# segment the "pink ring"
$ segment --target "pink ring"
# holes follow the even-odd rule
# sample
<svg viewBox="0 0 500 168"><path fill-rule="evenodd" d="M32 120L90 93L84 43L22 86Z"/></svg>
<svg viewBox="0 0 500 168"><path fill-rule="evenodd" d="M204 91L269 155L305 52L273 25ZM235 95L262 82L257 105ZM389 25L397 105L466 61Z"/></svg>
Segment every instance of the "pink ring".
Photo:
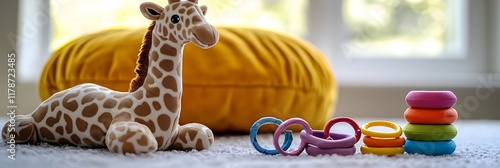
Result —
<svg viewBox="0 0 500 168"><path fill-rule="evenodd" d="M309 144L313 145L318 148L326 149L339 148L345 148L354 146L356 143L356 139L353 135L347 134L343 134L331 132L330 133L329 137L333 138L331 139L324 139L323 136L324 133L323 130L313 130L313 134L309 134L304 131L300 131L300 136L301 140L306 142ZM307 146L306 149L307 151Z"/></svg>
<svg viewBox="0 0 500 168"><path fill-rule="evenodd" d="M332 139L329 134L330 132L330 130L334 124L341 122L345 122L351 125L355 132L356 142L356 143L360 140L361 136L361 131L359 125L352 119L348 117L337 117L332 119L326 124L326 125L324 129L324 138L327 139Z"/></svg>
<svg viewBox="0 0 500 168"><path fill-rule="evenodd" d="M273 139L273 143L277 151L281 154L285 156L297 156L301 154L305 148L307 142L303 141L302 140L297 150L290 152L290 153L283 151L279 145L279 137L283 132L285 129L292 125L296 124L301 125L304 129L306 133L310 134L314 133L313 132L309 124L304 120L300 118L291 118L281 123L283 124L279 125L274 134Z"/></svg>

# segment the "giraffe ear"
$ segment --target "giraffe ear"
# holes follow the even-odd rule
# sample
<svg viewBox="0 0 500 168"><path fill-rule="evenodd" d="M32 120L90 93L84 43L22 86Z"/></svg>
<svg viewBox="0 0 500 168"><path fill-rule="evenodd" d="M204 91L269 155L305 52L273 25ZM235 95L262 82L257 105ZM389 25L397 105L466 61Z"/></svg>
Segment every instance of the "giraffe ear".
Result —
<svg viewBox="0 0 500 168"><path fill-rule="evenodd" d="M146 3L142 3L140 6L141 13L148 19L153 20L158 20L160 16L163 11L163 8L160 6L154 3L148 2L144 2Z"/></svg>
<svg viewBox="0 0 500 168"><path fill-rule="evenodd" d="M200 7L204 16L206 15L208 9L206 5L204 5L200 6Z"/></svg>

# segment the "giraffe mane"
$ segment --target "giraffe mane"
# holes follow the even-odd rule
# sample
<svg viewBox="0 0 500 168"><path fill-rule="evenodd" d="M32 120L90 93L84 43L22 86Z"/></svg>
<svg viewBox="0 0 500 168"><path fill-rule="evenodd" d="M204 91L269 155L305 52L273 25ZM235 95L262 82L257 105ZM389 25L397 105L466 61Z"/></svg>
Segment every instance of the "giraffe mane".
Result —
<svg viewBox="0 0 500 168"><path fill-rule="evenodd" d="M149 52L151 48L152 42L152 33L156 23L157 22L153 21L148 28L146 33L143 39L138 59L136 65L135 71L136 75L136 77L132 79L130 83L129 92L133 92L135 91L142 86L144 82L148 72L149 60Z"/></svg>

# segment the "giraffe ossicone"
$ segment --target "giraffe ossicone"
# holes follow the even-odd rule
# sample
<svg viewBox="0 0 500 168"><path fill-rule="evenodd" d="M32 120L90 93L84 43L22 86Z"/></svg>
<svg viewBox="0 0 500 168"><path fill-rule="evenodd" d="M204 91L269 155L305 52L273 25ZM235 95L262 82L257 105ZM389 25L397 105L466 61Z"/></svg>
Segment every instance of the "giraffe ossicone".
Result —
<svg viewBox="0 0 500 168"><path fill-rule="evenodd" d="M107 147L110 151L118 153L141 153L172 149L181 150L201 150L209 148L214 140L213 132L203 124L193 123L179 126L182 90L182 58L183 48L186 43L191 42L202 48L209 48L215 45L219 39L218 31L204 19L207 10L206 6L199 6L196 0L169 0L165 8L150 2L141 3L140 12L148 19L153 21L146 34L140 55L147 65L142 66L144 74L138 74L138 78L142 78L130 92L118 92L99 85L88 83L75 86L57 93L41 103L31 114L16 116L15 129L10 129L9 123L5 124L2 130L2 137L5 142L9 141L11 137L15 137L16 143L29 143L46 142L54 144L69 144L84 147Z"/></svg>

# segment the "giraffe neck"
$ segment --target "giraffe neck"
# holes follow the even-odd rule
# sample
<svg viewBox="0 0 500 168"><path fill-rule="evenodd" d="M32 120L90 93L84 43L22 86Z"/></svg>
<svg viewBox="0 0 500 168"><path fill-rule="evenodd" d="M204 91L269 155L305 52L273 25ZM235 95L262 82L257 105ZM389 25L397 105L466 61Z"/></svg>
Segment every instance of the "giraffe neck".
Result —
<svg viewBox="0 0 500 168"><path fill-rule="evenodd" d="M154 33L153 33L151 49L149 53L149 63L147 75L145 81L141 88L146 91L146 97L157 97L162 98L167 109L172 113L180 113L180 102L182 94L182 56L184 44L175 43Z"/></svg>

